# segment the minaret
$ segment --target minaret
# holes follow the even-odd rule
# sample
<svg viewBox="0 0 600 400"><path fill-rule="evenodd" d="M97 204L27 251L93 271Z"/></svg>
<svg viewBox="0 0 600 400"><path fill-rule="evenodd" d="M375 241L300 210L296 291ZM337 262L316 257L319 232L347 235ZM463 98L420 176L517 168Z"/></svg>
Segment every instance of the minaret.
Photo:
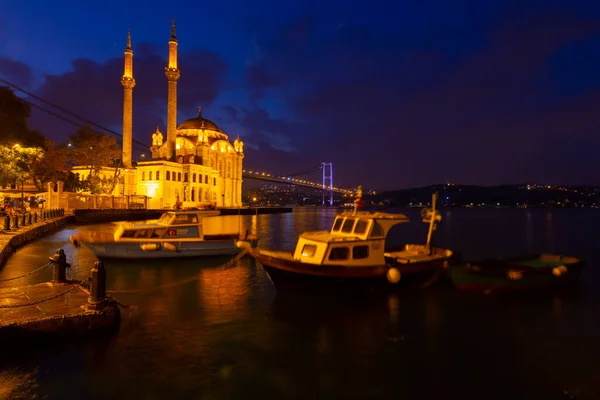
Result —
<svg viewBox="0 0 600 400"><path fill-rule="evenodd" d="M175 23L173 18L172 27L172 34L169 41L169 54L168 65L165 69L165 73L168 81L167 128L167 160L172 160L175 155L177 107L177 82L180 77L180 72L177 67L177 43L175 31Z"/></svg>
<svg viewBox="0 0 600 400"><path fill-rule="evenodd" d="M122 140L122 162L124 167L132 167L132 92L135 85L135 80L133 77L133 52L131 46L131 38L130 33L128 30L127 45L124 54L124 70L121 82L124 89L123 117Z"/></svg>

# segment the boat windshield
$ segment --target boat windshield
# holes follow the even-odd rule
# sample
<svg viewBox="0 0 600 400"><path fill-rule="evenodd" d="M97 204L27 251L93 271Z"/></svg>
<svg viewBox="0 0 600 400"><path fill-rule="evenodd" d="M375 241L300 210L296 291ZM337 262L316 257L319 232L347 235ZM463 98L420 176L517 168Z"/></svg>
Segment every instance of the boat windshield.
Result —
<svg viewBox="0 0 600 400"><path fill-rule="evenodd" d="M164 213L157 221L158 224L161 224L168 225L171 220L173 216L172 214L168 213Z"/></svg>

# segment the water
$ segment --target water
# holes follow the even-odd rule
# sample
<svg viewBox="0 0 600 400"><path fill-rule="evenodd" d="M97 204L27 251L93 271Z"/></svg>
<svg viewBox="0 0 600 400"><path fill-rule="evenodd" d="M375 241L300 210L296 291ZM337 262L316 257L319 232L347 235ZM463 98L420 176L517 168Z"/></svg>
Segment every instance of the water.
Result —
<svg viewBox="0 0 600 400"><path fill-rule="evenodd" d="M600 305L595 228L600 222L600 212L592 210L443 209L443 221L435 235L436 244L458 250L467 258L517 255L545 251L577 256L589 261L576 289L554 294L531 293L517 296L459 294L444 282L423 292L408 296L383 299L293 296L276 293L262 268L246 257L227 269L218 268L229 258L161 263L107 262L108 288L121 303L137 306L133 311L123 310L123 319L118 333L25 352L19 357L0 361L0 398L153 399L349 398L562 399L564 390L581 393L583 399L600 398L600 345ZM292 214L226 217L217 221L230 228L259 232L262 247L292 250L299 232L330 228L335 210L298 209ZM111 231L115 225L69 227L20 249L0 272L0 279L21 274L45 263L58 247L63 247L71 264L70 278L86 278L95 259L87 250L75 250L66 241L77 230L97 229ZM424 242L427 226L420 222L419 209L400 210L414 219L412 224L397 226L391 233L391 242ZM49 270L13 284L35 283L50 279Z"/></svg>

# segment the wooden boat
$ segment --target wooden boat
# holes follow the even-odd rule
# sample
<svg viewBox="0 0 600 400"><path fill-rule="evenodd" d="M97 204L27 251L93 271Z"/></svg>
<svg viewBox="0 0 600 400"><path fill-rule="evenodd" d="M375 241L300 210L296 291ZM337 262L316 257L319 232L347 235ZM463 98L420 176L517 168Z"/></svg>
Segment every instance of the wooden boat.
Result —
<svg viewBox="0 0 600 400"><path fill-rule="evenodd" d="M121 223L114 234L94 233L79 233L71 236L69 241L77 247L84 245L90 249L99 259L149 259L233 255L239 253L243 247L242 242L256 246L257 238L253 236L243 235L238 232L232 233L204 234L202 222L204 218L218 216L221 211L186 211L167 211L157 220L144 223Z"/></svg>
<svg viewBox="0 0 600 400"><path fill-rule="evenodd" d="M430 243L435 224L442 220L435 208L436 195L434 195L433 208L426 211L424 221L430 223L427 244L409 244L396 251L385 251L386 237L390 229L395 225L409 222L409 218L402 214L371 212L346 211L337 215L329 231L306 232L300 235L294 252L278 251L254 248L248 248L248 254L261 263L274 285L279 288L322 289L342 288L347 289L372 289L428 286L444 273L453 254L451 250L431 247Z"/></svg>
<svg viewBox="0 0 600 400"><path fill-rule="evenodd" d="M452 266L449 270L449 274L454 284L458 289L485 292L497 291L520 290L549 287L574 281L579 277L585 264L582 260L575 257L550 254L541 254L524 257L508 259L492 259Z"/></svg>

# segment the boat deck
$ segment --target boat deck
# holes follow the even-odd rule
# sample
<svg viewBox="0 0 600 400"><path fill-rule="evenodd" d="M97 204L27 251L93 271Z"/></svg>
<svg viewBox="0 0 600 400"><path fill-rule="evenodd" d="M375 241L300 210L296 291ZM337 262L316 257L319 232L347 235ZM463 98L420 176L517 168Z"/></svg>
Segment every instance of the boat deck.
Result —
<svg viewBox="0 0 600 400"><path fill-rule="evenodd" d="M404 264L436 260L444 258L444 254L427 254L422 252L418 252L406 250L399 251L387 252L384 254L386 258L390 258L395 260L400 263Z"/></svg>

